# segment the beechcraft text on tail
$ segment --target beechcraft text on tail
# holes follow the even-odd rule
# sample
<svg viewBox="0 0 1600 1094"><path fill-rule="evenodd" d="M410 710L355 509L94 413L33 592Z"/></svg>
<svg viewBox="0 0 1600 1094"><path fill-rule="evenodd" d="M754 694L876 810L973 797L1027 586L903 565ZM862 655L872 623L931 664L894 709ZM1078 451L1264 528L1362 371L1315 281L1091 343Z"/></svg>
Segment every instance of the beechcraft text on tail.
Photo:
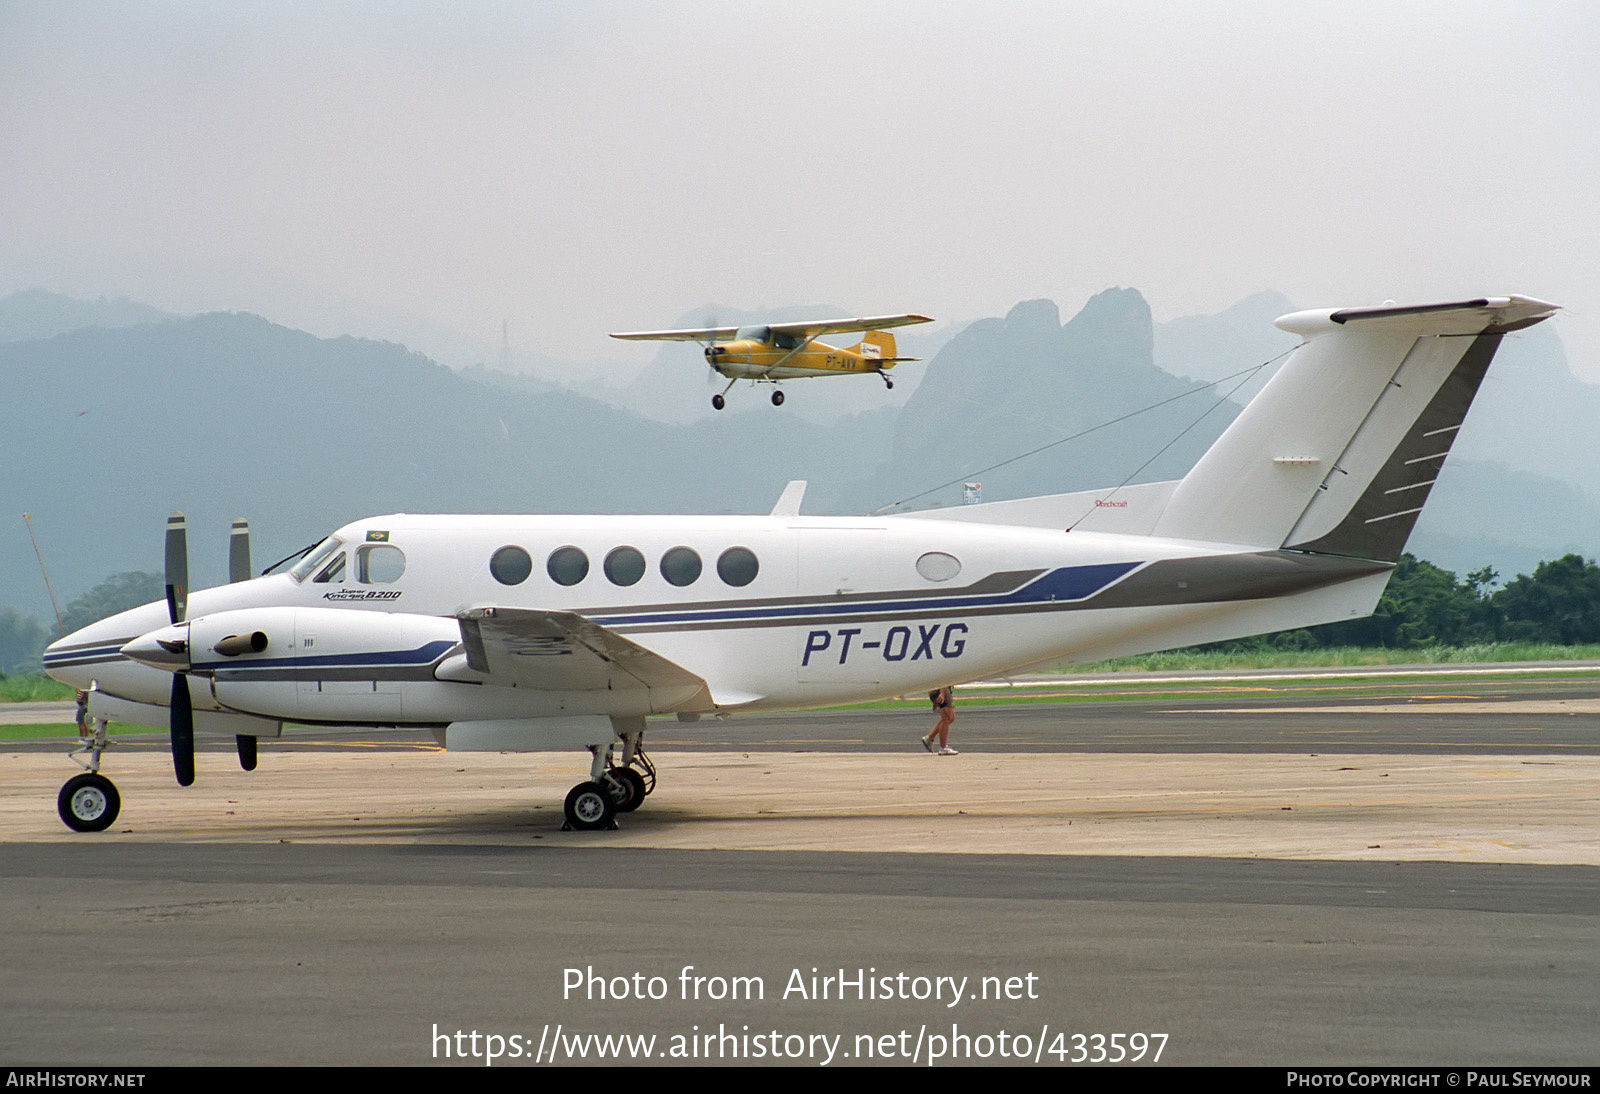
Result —
<svg viewBox="0 0 1600 1094"><path fill-rule="evenodd" d="M714 409L724 409L727 392L740 378L774 385L770 400L777 407L785 401L780 381L810 377L878 374L887 388L894 388L889 372L897 363L919 359L897 356L895 339L887 329L933 321L929 317L909 314L860 318L782 323L741 327L711 327L698 329L613 333L614 338L639 341L691 341L704 344L707 364L730 383L711 399ZM822 335L864 331L861 341L856 346L839 348L817 341Z"/></svg>
<svg viewBox="0 0 1600 1094"><path fill-rule="evenodd" d="M49 674L82 690L83 746L74 755L86 770L61 790L59 812L74 829L104 829L117 816L117 789L98 771L110 720L168 727L179 782L194 780L194 734L233 735L244 767L256 766L256 739L279 737L285 724L427 727L448 750L589 749L592 769L565 799L565 821L574 828L606 828L657 788L643 745L649 715L698 716L838 704L919 692L1047 661L1085 661L1354 618L1372 613L1503 336L1553 315L1554 305L1511 295L1443 304L1294 312L1277 323L1305 341L1183 479L884 517L801 517L804 483L791 483L769 514L746 516L376 516L344 525L281 571L250 579L245 537L236 534L231 585L187 592L187 529L174 513L167 535L167 598L98 622L54 643L44 657Z"/></svg>

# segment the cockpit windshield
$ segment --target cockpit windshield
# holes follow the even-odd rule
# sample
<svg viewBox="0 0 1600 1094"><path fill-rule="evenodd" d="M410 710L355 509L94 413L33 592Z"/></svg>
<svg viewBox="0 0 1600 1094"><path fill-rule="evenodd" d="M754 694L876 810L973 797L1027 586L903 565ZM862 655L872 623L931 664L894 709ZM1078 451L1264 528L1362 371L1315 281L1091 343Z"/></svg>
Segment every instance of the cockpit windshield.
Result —
<svg viewBox="0 0 1600 1094"><path fill-rule="evenodd" d="M764 343L768 341L771 332L769 326L749 326L737 328L736 340L749 340Z"/></svg>
<svg viewBox="0 0 1600 1094"><path fill-rule="evenodd" d="M312 573L331 555L343 545L343 541L335 536L329 536L288 571L296 582L303 582L308 575Z"/></svg>

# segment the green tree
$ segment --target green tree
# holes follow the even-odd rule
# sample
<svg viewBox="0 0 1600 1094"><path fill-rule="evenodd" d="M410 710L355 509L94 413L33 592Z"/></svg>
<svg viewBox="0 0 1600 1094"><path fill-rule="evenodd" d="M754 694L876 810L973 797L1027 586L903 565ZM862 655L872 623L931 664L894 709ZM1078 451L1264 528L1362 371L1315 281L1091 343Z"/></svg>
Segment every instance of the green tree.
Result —
<svg viewBox="0 0 1600 1094"><path fill-rule="evenodd" d="M0 610L0 676L21 672L41 672L40 656L52 636L37 620L9 606L2 606Z"/></svg>
<svg viewBox="0 0 1600 1094"><path fill-rule="evenodd" d="M1545 641L1566 644L1600 642L1600 566L1575 554L1569 554L1557 560L1540 562L1532 576L1520 575L1493 595L1492 604L1501 621L1498 635L1507 641Z"/></svg>
<svg viewBox="0 0 1600 1094"><path fill-rule="evenodd" d="M120 612L165 597L165 583L161 575L147 572L123 572L110 577L70 603L63 614L63 624L69 633Z"/></svg>
<svg viewBox="0 0 1600 1094"><path fill-rule="evenodd" d="M1489 566L1470 574L1464 583L1452 573L1408 553L1402 555L1371 617L1312 628L1311 633L1318 644L1410 648L1438 645L1466 645L1493 639L1495 618L1487 599L1487 587L1497 576Z"/></svg>

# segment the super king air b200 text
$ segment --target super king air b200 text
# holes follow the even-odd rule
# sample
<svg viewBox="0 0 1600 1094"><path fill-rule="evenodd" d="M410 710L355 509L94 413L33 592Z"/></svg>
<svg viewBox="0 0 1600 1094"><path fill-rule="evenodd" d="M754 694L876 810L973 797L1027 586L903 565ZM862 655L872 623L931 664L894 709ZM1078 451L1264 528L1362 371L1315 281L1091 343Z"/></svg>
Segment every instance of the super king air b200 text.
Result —
<svg viewBox="0 0 1600 1094"><path fill-rule="evenodd" d="M591 775L566 797L565 819L574 828L607 828L655 789L655 773L642 749L649 714L719 714L828 705L912 693L1045 661L1090 660L1366 616L1373 610L1503 335L1553 315L1553 304L1511 295L1440 304L1304 311L1277 321L1305 341L1183 479L880 518L800 517L801 483L792 483L766 516L378 516L341 527L286 571L187 594L186 536L180 516L168 527L167 599L116 615L61 639L44 656L49 674L84 691L84 773L65 784L59 802L62 819L78 830L105 829L118 813L117 790L98 770L109 720L169 727L179 782L194 780L194 733L234 735L244 767L255 767L257 737L279 737L284 723L429 728L448 750L590 750ZM232 575L247 578L249 566L236 552Z"/></svg>

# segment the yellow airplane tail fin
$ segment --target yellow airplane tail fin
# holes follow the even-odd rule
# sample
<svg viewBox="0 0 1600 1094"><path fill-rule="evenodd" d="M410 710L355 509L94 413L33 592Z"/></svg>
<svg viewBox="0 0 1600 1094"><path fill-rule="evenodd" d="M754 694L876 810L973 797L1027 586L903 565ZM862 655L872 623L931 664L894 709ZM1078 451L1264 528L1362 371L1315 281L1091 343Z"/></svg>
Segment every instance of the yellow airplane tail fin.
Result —
<svg viewBox="0 0 1600 1094"><path fill-rule="evenodd" d="M897 361L910 359L897 357L895 337L890 333L874 331L869 331L863 334L862 340L854 349L864 357L879 362L881 370L892 368Z"/></svg>

